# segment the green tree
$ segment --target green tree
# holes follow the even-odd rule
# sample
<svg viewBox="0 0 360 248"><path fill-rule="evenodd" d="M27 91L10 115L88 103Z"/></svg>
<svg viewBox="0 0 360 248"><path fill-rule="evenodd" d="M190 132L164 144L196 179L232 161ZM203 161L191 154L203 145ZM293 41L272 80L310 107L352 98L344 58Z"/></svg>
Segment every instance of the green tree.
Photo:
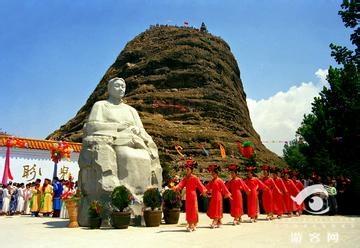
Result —
<svg viewBox="0 0 360 248"><path fill-rule="evenodd" d="M342 10L339 13L343 20L345 27L353 29L353 33L350 39L355 48L354 51L342 46L331 44L331 54L339 65L339 68L334 68L330 66L327 79L329 83L329 87L324 87L319 96L315 98L312 104L312 113L305 115L301 126L297 131L304 139L308 145L301 151L307 159L308 166L321 174L342 174L350 176L354 178L360 177L360 161L358 153L360 150L360 91L359 62L360 55L359 42L360 31L359 30L360 4L356 1L351 1L345 0L341 6Z"/></svg>
<svg viewBox="0 0 360 248"><path fill-rule="evenodd" d="M292 169L298 171L303 175L309 175L312 171L308 171L307 160L302 151L307 148L308 145L300 140L295 139L284 145L283 153L283 157L286 162L290 167Z"/></svg>

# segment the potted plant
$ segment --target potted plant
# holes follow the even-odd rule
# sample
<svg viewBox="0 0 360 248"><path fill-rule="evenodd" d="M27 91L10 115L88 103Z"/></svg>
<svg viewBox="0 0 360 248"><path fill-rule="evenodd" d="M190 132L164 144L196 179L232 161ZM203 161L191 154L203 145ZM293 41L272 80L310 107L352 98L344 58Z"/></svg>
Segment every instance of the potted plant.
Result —
<svg viewBox="0 0 360 248"><path fill-rule="evenodd" d="M162 202L162 198L160 192L158 188L148 188L144 193L143 200L144 204L147 209L144 210L144 217L145 223L147 227L155 227L160 225L162 216L161 206Z"/></svg>
<svg viewBox="0 0 360 248"><path fill-rule="evenodd" d="M131 193L126 187L122 185L122 186L115 187L111 194L110 199L111 197L111 204L114 209L113 210L111 214L111 218L113 227L119 229L127 229L130 224L130 219L131 213L130 209L128 209L130 203L133 198L132 194Z"/></svg>
<svg viewBox="0 0 360 248"><path fill-rule="evenodd" d="M89 227L92 229L96 229L100 228L101 224L101 213L103 209L103 204L98 201L94 200L95 201L92 201L89 207L88 212Z"/></svg>
<svg viewBox="0 0 360 248"><path fill-rule="evenodd" d="M69 217L70 223L69 221L68 227L71 228L79 227L78 220L77 222L78 212L78 203L81 197L80 190L70 190L62 194L61 199L65 202Z"/></svg>
<svg viewBox="0 0 360 248"><path fill-rule="evenodd" d="M180 192L172 190L173 189L166 189L163 193L163 210L165 222L167 224L177 224L179 219L180 213L180 208L182 204L181 200L181 196Z"/></svg>

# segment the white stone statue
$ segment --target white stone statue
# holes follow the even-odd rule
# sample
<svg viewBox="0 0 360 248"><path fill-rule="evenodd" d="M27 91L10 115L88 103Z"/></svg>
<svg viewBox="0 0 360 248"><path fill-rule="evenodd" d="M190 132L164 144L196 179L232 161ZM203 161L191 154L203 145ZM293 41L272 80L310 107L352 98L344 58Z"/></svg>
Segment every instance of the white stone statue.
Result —
<svg viewBox="0 0 360 248"><path fill-rule="evenodd" d="M157 146L144 129L140 118L136 110L132 107L124 103L122 99L125 95L126 83L122 78L114 78L108 81L108 89L109 97L107 100L99 101L94 104L88 119L84 126L83 148L80 154L79 163L80 168L79 177L79 185L84 196L80 203L79 214L79 223L83 226L87 226L87 208L92 200L100 200L104 195L108 195L116 186L124 185L130 189L137 201L141 201L141 198L144 192L149 186L154 185L161 187L162 181L162 171L159 160Z"/></svg>

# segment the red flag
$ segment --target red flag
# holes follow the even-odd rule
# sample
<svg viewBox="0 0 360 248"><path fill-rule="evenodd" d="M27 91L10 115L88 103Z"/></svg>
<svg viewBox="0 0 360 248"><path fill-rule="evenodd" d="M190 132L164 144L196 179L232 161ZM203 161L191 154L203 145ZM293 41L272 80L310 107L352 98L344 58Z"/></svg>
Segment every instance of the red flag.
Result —
<svg viewBox="0 0 360 248"><path fill-rule="evenodd" d="M226 158L226 154L225 147L221 144L219 144L220 152L222 158L225 159Z"/></svg>

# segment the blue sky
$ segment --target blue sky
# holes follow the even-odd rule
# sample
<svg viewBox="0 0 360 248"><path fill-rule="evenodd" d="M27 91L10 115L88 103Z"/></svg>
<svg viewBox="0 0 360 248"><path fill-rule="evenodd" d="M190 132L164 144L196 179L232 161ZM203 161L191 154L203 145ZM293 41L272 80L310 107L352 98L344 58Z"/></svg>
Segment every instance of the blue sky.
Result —
<svg viewBox="0 0 360 248"><path fill-rule="evenodd" d="M242 79L247 96L256 101L269 98L282 91L287 92L290 87L299 85L303 82L313 82L317 80L314 73L320 68L326 69L334 62L330 55L330 42L349 46L349 31L345 29L338 14L341 1L329 0L300 0L216 1L212 0L190 1L113 1L69 0L39 1L28 0L24 1L0 0L0 107L0 128L14 135L38 138L43 138L71 118L84 103L108 68L114 61L127 42L154 23L181 25L187 20L190 25L199 27L203 20L212 34L222 37L230 46L239 64Z"/></svg>

